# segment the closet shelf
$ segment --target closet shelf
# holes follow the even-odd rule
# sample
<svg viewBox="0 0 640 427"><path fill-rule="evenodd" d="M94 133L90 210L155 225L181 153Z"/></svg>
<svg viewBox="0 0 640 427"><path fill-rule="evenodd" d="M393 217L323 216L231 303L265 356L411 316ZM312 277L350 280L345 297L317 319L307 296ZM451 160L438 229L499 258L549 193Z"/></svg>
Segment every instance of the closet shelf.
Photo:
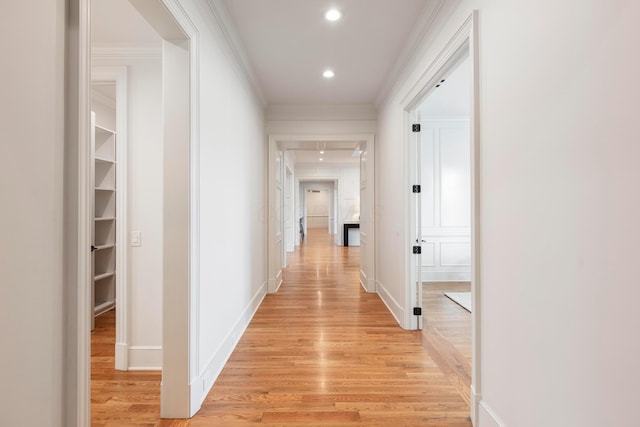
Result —
<svg viewBox="0 0 640 427"><path fill-rule="evenodd" d="M115 192L116 190L115 188L103 187L95 187L95 190L98 191L108 191Z"/></svg>
<svg viewBox="0 0 640 427"><path fill-rule="evenodd" d="M94 315L97 316L106 312L114 308L115 304L113 301L107 301L102 303L98 304L94 307Z"/></svg>
<svg viewBox="0 0 640 427"><path fill-rule="evenodd" d="M114 272L107 272L102 274L94 276L94 282L114 276Z"/></svg>
<svg viewBox="0 0 640 427"><path fill-rule="evenodd" d="M113 248L115 247L115 244L106 244L104 245L100 245L96 247L96 249L97 251L102 250Z"/></svg>
<svg viewBox="0 0 640 427"><path fill-rule="evenodd" d="M114 164L116 163L115 160L108 159L104 158L101 158L96 156L95 159L96 162L101 162L110 164Z"/></svg>

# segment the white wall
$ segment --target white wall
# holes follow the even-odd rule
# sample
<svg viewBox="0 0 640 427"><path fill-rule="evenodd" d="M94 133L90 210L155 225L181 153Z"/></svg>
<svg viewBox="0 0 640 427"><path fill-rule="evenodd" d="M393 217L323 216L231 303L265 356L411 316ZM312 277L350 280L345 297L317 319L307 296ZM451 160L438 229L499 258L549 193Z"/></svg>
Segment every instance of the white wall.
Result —
<svg viewBox="0 0 640 427"><path fill-rule="evenodd" d="M475 7L480 9L481 99L481 275L482 399L479 426L575 426L636 425L634 410L640 373L635 367L640 345L638 334L628 332L640 323L640 313L636 308L640 290L632 268L637 262L637 243L640 238L640 193L635 189L640 179L637 119L637 100L640 96L640 58L628 44L640 37L636 19L640 11L640 3L625 1L514 2L491 0L463 1L442 32L418 57L418 64L402 81L381 109L377 147L379 226L379 280L396 299L404 299L404 260L395 255L404 251L403 155L398 144L402 120L399 102Z"/></svg>
<svg viewBox="0 0 640 427"><path fill-rule="evenodd" d="M0 334L2 341L0 356L0 409L3 425L46 426L64 426L65 383L72 380L73 373L65 370L65 318L64 241L63 236L65 216L63 195L65 136L64 56L65 44L65 1L37 0L26 7L22 1L7 0L0 3L0 44L3 54L0 106L0 128L2 132L0 143L0 193L3 208L0 214ZM25 32L26 27L38 30Z"/></svg>
<svg viewBox="0 0 640 427"><path fill-rule="evenodd" d="M115 100L105 99L103 95L92 89L91 110L96 114L96 124L107 129L114 130L116 129L116 121Z"/></svg>
<svg viewBox="0 0 640 427"><path fill-rule="evenodd" d="M192 401L202 402L266 292L266 260L265 256L266 220L265 209L266 139L262 106L253 93L234 57L206 2L191 0L183 0L182 4L199 33L199 72L200 203L200 246L199 285L195 287L195 324L192 329L197 344L191 347L198 350L194 358L196 375L192 380Z"/></svg>
<svg viewBox="0 0 640 427"><path fill-rule="evenodd" d="M120 55L117 49L106 49L106 44L93 51L98 57L91 62L93 66L123 65L127 67L128 106L127 177L127 235L132 231L139 231L141 235L141 247L127 247L127 286L129 290L129 305L128 318L129 334L128 363L130 369L160 369L162 365L162 295L163 223L163 197L162 64L159 40L157 50L152 50L144 56L136 57L123 50ZM129 242L120 242L121 246Z"/></svg>
<svg viewBox="0 0 640 427"><path fill-rule="evenodd" d="M307 228L328 228L329 214L329 196L330 194L328 189L318 190L307 189L306 196L306 216Z"/></svg>

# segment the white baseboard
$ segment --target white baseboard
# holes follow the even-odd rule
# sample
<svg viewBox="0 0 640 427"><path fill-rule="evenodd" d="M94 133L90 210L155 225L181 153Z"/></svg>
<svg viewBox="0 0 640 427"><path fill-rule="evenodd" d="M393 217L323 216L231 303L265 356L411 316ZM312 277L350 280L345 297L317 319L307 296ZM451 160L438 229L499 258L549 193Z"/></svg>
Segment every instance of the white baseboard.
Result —
<svg viewBox="0 0 640 427"><path fill-rule="evenodd" d="M200 375L191 382L191 407L196 409L200 407L236 346L238 341L245 331L267 293L267 284L263 283L257 291L249 304L242 313L229 333L223 342L215 353L206 364Z"/></svg>
<svg viewBox="0 0 640 427"><path fill-rule="evenodd" d="M115 359L116 363L115 370L126 371L129 369L128 351L129 349L127 343L116 343L115 350Z"/></svg>
<svg viewBox="0 0 640 427"><path fill-rule="evenodd" d="M128 351L128 364L129 362L128 370L133 371L151 371L162 370L162 346L129 346Z"/></svg>
<svg viewBox="0 0 640 427"><path fill-rule="evenodd" d="M371 279L368 278L363 270L360 270L360 283L365 292L370 293L374 293L376 292L375 285L375 280Z"/></svg>
<svg viewBox="0 0 640 427"><path fill-rule="evenodd" d="M269 279L268 282L268 288L267 288L269 293L276 293L279 289L283 281L282 275L282 271L281 269L274 279Z"/></svg>
<svg viewBox="0 0 640 427"><path fill-rule="evenodd" d="M423 271L421 275L422 282L467 282L471 281L471 272L449 271L450 272L444 271L437 272L429 271Z"/></svg>
<svg viewBox="0 0 640 427"><path fill-rule="evenodd" d="M476 393L475 386L471 384L471 416L472 426L479 426L479 407L481 400L481 394Z"/></svg>
<svg viewBox="0 0 640 427"><path fill-rule="evenodd" d="M481 400L479 404L479 414L478 412L479 420L478 427L507 427L487 404L485 401Z"/></svg>
<svg viewBox="0 0 640 427"><path fill-rule="evenodd" d="M399 325L403 328L403 322L399 319L404 319L404 307L397 302L379 281L376 284L376 291L379 296Z"/></svg>

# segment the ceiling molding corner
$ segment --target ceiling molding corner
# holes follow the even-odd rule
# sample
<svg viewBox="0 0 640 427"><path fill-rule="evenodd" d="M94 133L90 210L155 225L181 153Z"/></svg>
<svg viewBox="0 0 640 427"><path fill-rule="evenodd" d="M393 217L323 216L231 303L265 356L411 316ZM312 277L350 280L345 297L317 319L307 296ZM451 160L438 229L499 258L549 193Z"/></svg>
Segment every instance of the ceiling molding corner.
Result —
<svg viewBox="0 0 640 427"><path fill-rule="evenodd" d="M215 20L215 24L219 29L236 61L244 75L263 107L267 108L267 99L254 71L249 58L239 36L230 14L223 0L207 0L206 2Z"/></svg>
<svg viewBox="0 0 640 427"><path fill-rule="evenodd" d="M434 0L427 3L422 11L393 67L381 87L375 99L375 106L378 107L382 106L398 83L407 73L416 62L416 57L433 35L438 33L441 26L449 18L450 12L458 7L462 0L457 0L453 3L446 0Z"/></svg>

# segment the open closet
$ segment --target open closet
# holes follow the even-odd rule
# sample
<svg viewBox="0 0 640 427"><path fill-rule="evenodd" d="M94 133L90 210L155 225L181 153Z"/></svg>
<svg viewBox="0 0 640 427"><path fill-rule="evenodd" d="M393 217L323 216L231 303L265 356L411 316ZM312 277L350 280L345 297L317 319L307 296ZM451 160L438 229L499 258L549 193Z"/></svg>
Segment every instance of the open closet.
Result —
<svg viewBox="0 0 640 427"><path fill-rule="evenodd" d="M116 176L116 161L117 139L115 128L115 108L108 104L115 101L115 85L103 85L95 85L92 89L92 103L91 124L92 184L94 200L93 206L92 251L92 290L93 312L94 318L114 308L115 304L116 274L116 253L117 249L116 234L116 223L117 219L116 200L117 183ZM94 323L92 318L92 329Z"/></svg>

